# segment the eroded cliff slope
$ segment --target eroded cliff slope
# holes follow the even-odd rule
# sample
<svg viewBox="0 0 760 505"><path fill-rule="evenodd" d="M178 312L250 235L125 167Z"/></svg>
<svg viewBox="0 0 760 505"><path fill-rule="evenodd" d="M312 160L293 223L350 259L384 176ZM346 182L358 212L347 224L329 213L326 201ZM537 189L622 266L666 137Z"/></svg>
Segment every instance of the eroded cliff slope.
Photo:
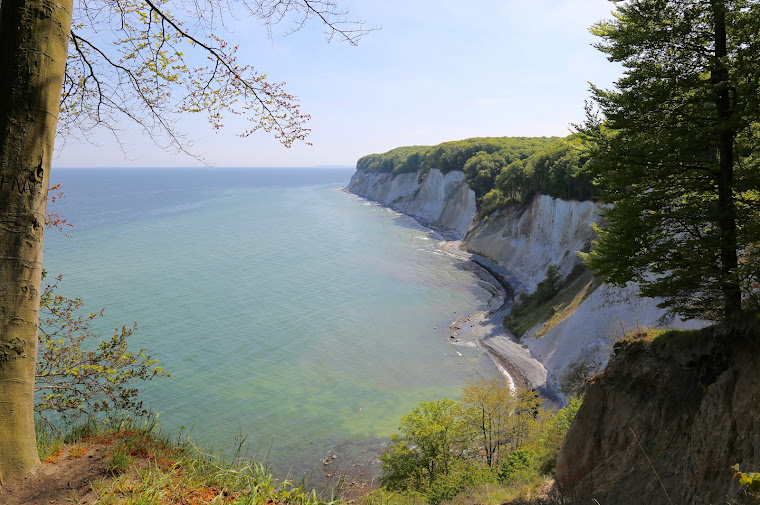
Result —
<svg viewBox="0 0 760 505"><path fill-rule="evenodd" d="M581 262L577 251L587 250L595 236L592 223L598 222L598 204L590 201L566 201L539 194L527 207L504 209L473 225L476 214L475 194L468 186L461 171L454 171L444 174L434 168L420 181L420 172L395 175L385 173L357 170L347 188L350 192L385 204L400 212L412 215L424 223L448 231L453 238L464 238L463 245L470 252L490 260L507 270L515 292L533 292L546 275L549 265L558 265L561 278L566 278ZM556 390L563 375L572 367L580 363L588 369L600 369L608 360L615 340L637 327L699 327L701 323L689 323L670 317L656 306L658 300L639 298L635 284L622 288L596 283L585 290L575 305L550 323L540 322L526 333L522 341L533 357L544 365L547 375L541 385L546 384Z"/></svg>
<svg viewBox="0 0 760 505"><path fill-rule="evenodd" d="M760 327L756 319L694 331L667 333L653 339L650 334L627 338L616 345L615 355L604 371L591 380L582 405L567 434L557 462L556 478L565 498L574 503L612 503L624 505L683 503L696 504L730 503L741 494L729 468L737 463L746 471L756 471L760 466Z"/></svg>
<svg viewBox="0 0 760 505"><path fill-rule="evenodd" d="M556 390L565 375L574 369L600 370L608 360L612 350L612 344L626 333L639 327L655 328L694 328L702 326L702 322L688 322L669 315L657 306L658 300L638 296L637 286L632 284L621 288L605 284L591 283L579 288L577 303L570 302L568 308L557 307L558 313L548 321L539 322L523 336L522 342L547 370L546 383ZM591 224L599 222L599 205L591 201L566 201L539 194L527 207L502 210L472 228L463 241L468 251L491 259L507 269L520 284L514 291L534 292L539 283L545 279L547 267L557 265L561 279L567 278L582 263L578 251L588 251L596 235Z"/></svg>
<svg viewBox="0 0 760 505"><path fill-rule="evenodd" d="M469 251L493 259L510 271L528 292L532 292L544 278L547 267L555 263L559 268L560 276L565 278L581 261L576 252L587 249L596 235L591 225L598 221L598 205L590 201L566 201L539 194L527 207L506 209L489 216L488 220L475 226L463 241Z"/></svg>

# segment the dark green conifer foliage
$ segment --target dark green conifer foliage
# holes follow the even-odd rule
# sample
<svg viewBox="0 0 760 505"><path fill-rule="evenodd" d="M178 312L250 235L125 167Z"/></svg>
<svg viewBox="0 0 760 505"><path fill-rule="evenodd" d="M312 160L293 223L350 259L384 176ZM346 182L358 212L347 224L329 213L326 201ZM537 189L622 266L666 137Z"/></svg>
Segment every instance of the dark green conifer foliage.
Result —
<svg viewBox="0 0 760 505"><path fill-rule="evenodd" d="M756 310L751 300L757 300L759 259L755 253L760 236L760 0L613 0L616 6L613 19L593 25L592 32L603 40L596 47L625 68L613 91L591 86L594 106L589 106L586 122L579 129L592 143L588 169L603 190L603 200L614 205L604 211L605 224L591 253L586 256L587 265L613 283L640 282L642 295L663 297L663 305L686 317L716 319L731 318L746 310Z"/></svg>

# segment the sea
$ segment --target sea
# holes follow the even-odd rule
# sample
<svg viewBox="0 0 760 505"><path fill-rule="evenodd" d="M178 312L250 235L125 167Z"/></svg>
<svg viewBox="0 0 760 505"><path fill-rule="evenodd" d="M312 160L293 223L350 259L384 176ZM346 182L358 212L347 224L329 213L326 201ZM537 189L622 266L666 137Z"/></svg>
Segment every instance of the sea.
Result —
<svg viewBox="0 0 760 505"><path fill-rule="evenodd" d="M189 435L204 451L226 451L239 445L280 474L330 473L326 462L341 461L345 465L377 465L376 453L397 429L401 417L423 401L458 397L465 382L500 374L473 336L452 338L459 320L490 309L496 296L494 286L469 263L444 252L442 237L408 217L343 191L354 169L319 168L53 169L50 184L61 184L64 196L47 207L74 225L61 232L49 228L45 238L44 266L49 276L64 275L58 293L83 299L86 312L105 311L93 324L104 339L118 328L138 322L131 345L134 350L145 348L172 376L140 385L145 405L157 414L162 432L179 439Z"/></svg>

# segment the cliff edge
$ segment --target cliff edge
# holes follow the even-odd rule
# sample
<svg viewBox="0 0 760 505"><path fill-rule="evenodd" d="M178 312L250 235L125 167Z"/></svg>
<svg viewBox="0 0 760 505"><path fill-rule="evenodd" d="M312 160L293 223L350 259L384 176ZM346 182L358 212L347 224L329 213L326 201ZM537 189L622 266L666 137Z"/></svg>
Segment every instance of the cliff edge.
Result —
<svg viewBox="0 0 760 505"><path fill-rule="evenodd" d="M514 207L498 211L473 227L463 242L469 251L495 260L510 271L522 285L517 287L532 292L545 277L546 268L550 265L557 265L561 278L565 278L582 262L576 252L588 249L596 235L591 225L599 221L597 204L591 201L567 201L538 194L527 207Z"/></svg>
<svg viewBox="0 0 760 505"><path fill-rule="evenodd" d="M623 505L684 503L699 504L732 503L742 495L730 469L737 463L744 470L756 471L760 466L760 419L757 410L760 400L760 325L757 318L740 323L726 324L689 332L675 331L656 336L642 334L631 336L616 344L614 356L603 372L591 379L582 405L570 428L559 454L556 470L556 482L568 503L612 503Z"/></svg>
<svg viewBox="0 0 760 505"><path fill-rule="evenodd" d="M461 239L467 251L489 260L509 272L509 280L516 294L533 292L546 275L547 267L557 264L561 278L566 278L582 263L577 252L588 250L596 235L591 225L599 221L599 205L591 201L567 201L539 194L526 206L503 209L478 222L474 222L477 214L475 192L468 186L463 172L454 170L444 174L435 168L426 173L414 172L394 175L386 172L357 170L346 189L350 192L391 207L443 232L450 238ZM576 367L595 371L601 369L609 358L614 341L637 327L665 327L694 328L702 326L702 322L687 322L671 316L657 306L658 300L638 296L637 286L632 284L622 288L596 283L586 289L574 305L552 321L540 321L524 335L520 343L526 347L525 353L545 366L546 375L533 386L547 386L556 391L563 376ZM499 342L488 340L492 348L500 349ZM501 341L512 346L517 344Z"/></svg>

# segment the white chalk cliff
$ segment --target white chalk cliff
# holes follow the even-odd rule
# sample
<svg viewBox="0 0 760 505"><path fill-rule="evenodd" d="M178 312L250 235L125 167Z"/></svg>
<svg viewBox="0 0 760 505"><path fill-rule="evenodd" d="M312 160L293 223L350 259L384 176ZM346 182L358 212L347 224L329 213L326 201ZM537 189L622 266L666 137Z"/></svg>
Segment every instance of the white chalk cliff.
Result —
<svg viewBox="0 0 760 505"><path fill-rule="evenodd" d="M379 202L405 214L411 215L424 224L437 228L458 239L463 238L472 224L476 213L475 194L464 181L464 173L460 171L453 171L444 175L438 169L432 169L420 183L420 172L408 173L395 176L388 173L357 171L352 177L347 189L354 194Z"/></svg>
<svg viewBox="0 0 760 505"><path fill-rule="evenodd" d="M455 171L444 174L434 168L420 183L418 172L396 176L386 173L357 171L346 189L352 193L383 203L398 211L413 216L425 224L444 229L457 238L464 237L463 244L469 252L487 258L509 271L515 290L533 292L544 278L548 267L557 264L561 277L566 278L581 261L577 253L588 248L596 236L591 224L599 221L599 205L590 201L565 201L542 195L537 196L528 206L520 209L505 209L472 226L476 214L475 195L464 180L464 172ZM543 323L528 331L522 341L533 357L544 365L548 376L536 386L543 386L542 382L556 388L558 380L572 363L583 361L601 368L609 360L612 343L626 332L638 327L699 327L701 322L686 322L668 315L663 309L656 307L657 300L639 297L636 285L630 284L623 289L603 284L587 296L576 309L550 330L542 332Z"/></svg>
<svg viewBox="0 0 760 505"><path fill-rule="evenodd" d="M565 201L539 194L527 208L506 210L492 214L487 221L480 223L470 231L464 242L469 251L492 259L507 269L523 286L515 286L533 292L545 276L547 267L553 264L558 265L561 278L566 278L581 261L576 252L587 249L596 235L591 224L598 221L598 205L590 201Z"/></svg>

